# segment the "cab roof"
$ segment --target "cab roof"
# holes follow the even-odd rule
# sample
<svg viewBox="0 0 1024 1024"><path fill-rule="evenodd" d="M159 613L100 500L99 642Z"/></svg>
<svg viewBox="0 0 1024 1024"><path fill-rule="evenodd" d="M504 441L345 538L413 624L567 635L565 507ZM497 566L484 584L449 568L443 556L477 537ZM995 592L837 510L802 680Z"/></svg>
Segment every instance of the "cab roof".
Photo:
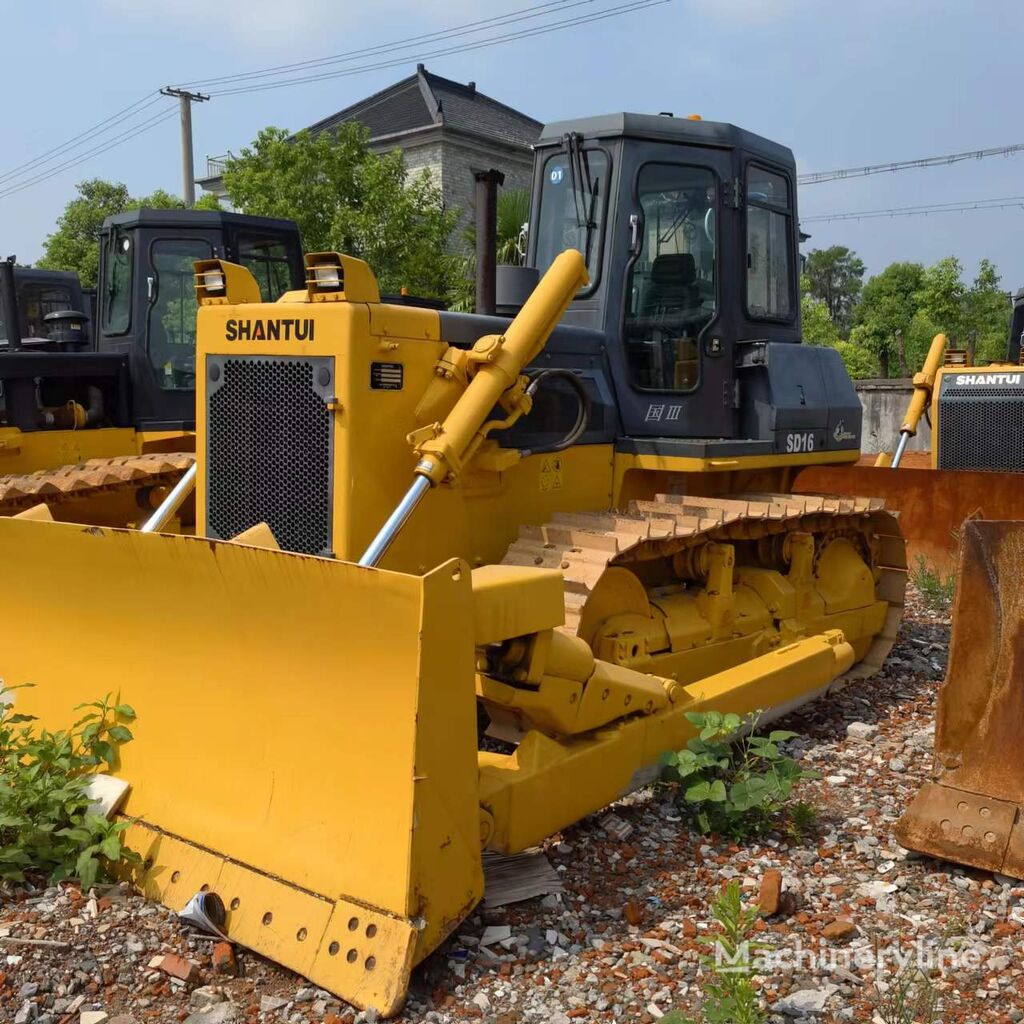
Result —
<svg viewBox="0 0 1024 1024"><path fill-rule="evenodd" d="M673 143L743 150L786 166L795 166L792 150L783 145L729 123L657 115L620 112L545 124L537 144L537 148L559 144L566 133L578 133L587 138L605 138L624 137Z"/></svg>
<svg viewBox="0 0 1024 1024"><path fill-rule="evenodd" d="M298 226L292 220L247 215L226 211L140 208L109 216L104 220L104 227L115 226L126 228L141 226L173 227L182 228L194 227L217 228L233 227L254 230L272 230L280 232L298 232Z"/></svg>

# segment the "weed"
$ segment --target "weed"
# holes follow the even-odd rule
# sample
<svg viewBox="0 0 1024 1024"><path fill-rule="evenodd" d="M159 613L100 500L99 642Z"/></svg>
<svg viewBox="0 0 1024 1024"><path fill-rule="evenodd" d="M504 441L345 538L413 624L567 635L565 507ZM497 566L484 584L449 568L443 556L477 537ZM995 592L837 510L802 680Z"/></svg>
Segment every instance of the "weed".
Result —
<svg viewBox="0 0 1024 1024"><path fill-rule="evenodd" d="M937 1018L939 993L929 977L917 969L912 969L908 966L897 974L884 994L879 998L877 1006L877 1018L886 1024L933 1024Z"/></svg>
<svg viewBox="0 0 1024 1024"><path fill-rule="evenodd" d="M66 731L51 732L34 726L35 717L15 712L10 693L0 682L0 879L23 882L28 871L46 874L51 882L74 877L88 890L108 862L137 861L139 857L122 846L122 834L128 822L110 822L91 811L87 788L92 775L116 764L118 746L133 739L130 729L122 723L135 719L135 712L129 705L113 703L111 697L74 708L85 713Z"/></svg>
<svg viewBox="0 0 1024 1024"><path fill-rule="evenodd" d="M786 834L792 842L799 844L803 842L816 824L818 811L815 806L802 800L796 802L789 808L785 828Z"/></svg>
<svg viewBox="0 0 1024 1024"><path fill-rule="evenodd" d="M758 712L746 722L735 714L712 713L687 713L687 719L699 729L698 736L690 740L684 750L665 753L662 757L668 779L679 782L682 801L703 834L715 832L737 839L760 834L778 824L796 781L820 777L817 773L806 770L780 750L779 744L798 734L775 729L765 736L753 734L759 718ZM790 822L797 828L805 828L811 819L804 804L804 809L790 814ZM744 736L736 738L745 725Z"/></svg>
<svg viewBox="0 0 1024 1024"><path fill-rule="evenodd" d="M711 907L713 916L722 929L718 934L700 937L702 942L716 947L716 955L704 955L701 962L712 978L705 984L699 1018L692 1018L679 1011L673 1011L661 1018L663 1024L760 1024L767 1019L753 984L755 973L752 954L767 948L767 944L751 938L759 915L758 907L743 903L739 884L733 880L716 898Z"/></svg>
<svg viewBox="0 0 1024 1024"><path fill-rule="evenodd" d="M955 592L955 576L951 574L943 576L934 569L922 555L918 555L916 568L911 571L911 580L929 609L937 613L949 611Z"/></svg>

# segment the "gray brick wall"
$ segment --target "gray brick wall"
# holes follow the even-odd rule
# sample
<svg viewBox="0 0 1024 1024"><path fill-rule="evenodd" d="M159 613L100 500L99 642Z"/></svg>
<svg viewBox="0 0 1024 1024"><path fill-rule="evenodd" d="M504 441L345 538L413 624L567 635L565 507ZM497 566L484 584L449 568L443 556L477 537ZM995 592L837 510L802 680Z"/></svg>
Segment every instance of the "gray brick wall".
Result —
<svg viewBox="0 0 1024 1024"><path fill-rule="evenodd" d="M515 153L503 147L469 144L447 139L442 142L442 191L446 207L459 209L459 219L453 235L454 248L461 248L464 228L473 223L475 182L473 174L475 170L497 169L505 175L504 188L530 188L532 181L532 153Z"/></svg>

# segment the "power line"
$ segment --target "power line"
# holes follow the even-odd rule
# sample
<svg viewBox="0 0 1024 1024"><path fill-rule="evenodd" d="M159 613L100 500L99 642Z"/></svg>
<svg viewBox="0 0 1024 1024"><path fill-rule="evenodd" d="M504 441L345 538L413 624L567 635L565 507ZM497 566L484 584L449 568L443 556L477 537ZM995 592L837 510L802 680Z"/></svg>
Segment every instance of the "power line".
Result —
<svg viewBox="0 0 1024 1024"><path fill-rule="evenodd" d="M931 214L959 212L969 212L977 210L995 210L1016 207L1024 208L1024 196L1014 196L953 203L930 204L874 210L813 215L808 217L801 217L801 223L870 219L905 216L919 216Z"/></svg>
<svg viewBox="0 0 1024 1024"><path fill-rule="evenodd" d="M896 162L808 173L797 176L797 182L802 185L822 183L841 179L866 176L888 172L896 172L908 169L947 165L971 159L982 159L995 156L1009 156L1024 150L1024 144L1011 144L1011 145Z"/></svg>
<svg viewBox="0 0 1024 1024"><path fill-rule="evenodd" d="M431 52L408 55L372 64L361 65L341 71L326 72L319 74L221 90L210 90L213 96L237 95L350 76L405 64L414 59L422 61L436 57L482 49L508 42L543 35L566 28L584 25L671 2L671 0L633 0L633 2L585 15L524 30L465 43Z"/></svg>
<svg viewBox="0 0 1024 1024"><path fill-rule="evenodd" d="M0 199L6 198L34 185L40 183L84 162L93 156L117 147L176 115L178 111L171 109L160 113L89 150L75 159L27 180L13 185L0 193Z"/></svg>
<svg viewBox="0 0 1024 1024"><path fill-rule="evenodd" d="M349 61L381 52L391 52L399 48L404 49L417 44L479 32L484 28L519 22L553 13L552 8L562 10L596 2L595 0L549 0L543 3L453 27L323 57L246 72L185 83L189 87L205 87L271 76Z"/></svg>
<svg viewBox="0 0 1024 1024"><path fill-rule="evenodd" d="M149 93L137 101L111 115L63 143L7 171L0 175L0 184L23 172L51 162L68 151L77 148L95 137L105 134L118 124L130 119L161 99L158 94Z"/></svg>
<svg viewBox="0 0 1024 1024"><path fill-rule="evenodd" d="M350 62L357 58L402 48L475 34L488 28L502 28L549 14L556 14L596 2L591 0L547 0L542 3L446 29L341 54L214 79L201 80L198 84L244 82L267 78L272 80L215 91L213 95L233 95L353 75L404 64L415 58L411 54L343 70L296 77L295 72ZM88 143L97 141L114 129L130 121L160 99L159 93L150 93L62 143L0 175L0 200L51 178L150 129L170 116L162 114L137 123L71 159L49 167ZM423 59L470 51L599 21L671 2L667 0L631 0L625 3L586 14L517 31L474 40L420 54ZM25 172L39 172L25 178Z"/></svg>

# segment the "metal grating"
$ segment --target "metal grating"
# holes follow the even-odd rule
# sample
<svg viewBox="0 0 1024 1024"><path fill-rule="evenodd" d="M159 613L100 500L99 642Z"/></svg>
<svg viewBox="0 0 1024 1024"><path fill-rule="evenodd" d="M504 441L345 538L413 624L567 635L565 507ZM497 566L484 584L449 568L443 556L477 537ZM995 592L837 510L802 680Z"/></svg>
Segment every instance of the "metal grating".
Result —
<svg viewBox="0 0 1024 1024"><path fill-rule="evenodd" d="M940 397L937 465L939 469L994 471L1024 471L1024 387L1002 387L944 388Z"/></svg>
<svg viewBox="0 0 1024 1024"><path fill-rule="evenodd" d="M332 416L327 404L333 388L331 358L209 357L207 361L208 392L207 401L207 519L209 535L228 539L258 523L266 521L283 550L321 555L331 551L331 482Z"/></svg>

